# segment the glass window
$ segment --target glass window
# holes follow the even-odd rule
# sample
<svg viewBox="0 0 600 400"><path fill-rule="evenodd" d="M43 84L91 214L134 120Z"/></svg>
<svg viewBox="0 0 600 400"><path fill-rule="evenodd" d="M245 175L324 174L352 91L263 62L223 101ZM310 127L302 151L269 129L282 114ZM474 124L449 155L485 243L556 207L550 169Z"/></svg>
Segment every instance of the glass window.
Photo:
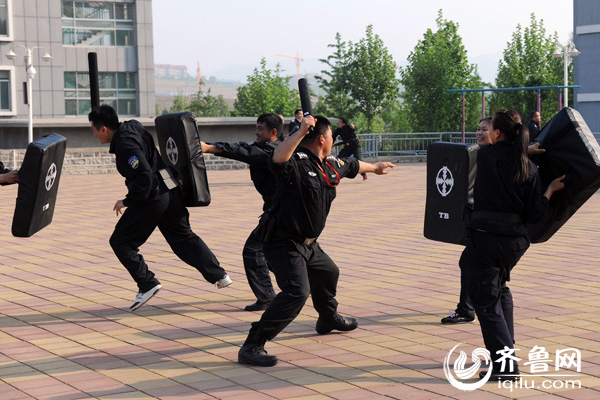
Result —
<svg viewBox="0 0 600 400"><path fill-rule="evenodd" d="M71 1L63 1L62 6L62 16L68 18L73 18L74 16L73 6L73 2Z"/></svg>
<svg viewBox="0 0 600 400"><path fill-rule="evenodd" d="M6 70L0 70L0 111L11 111L10 96L10 72Z"/></svg>
<svg viewBox="0 0 600 400"><path fill-rule="evenodd" d="M63 44L74 45L75 43L75 33L74 29L67 29L63 28Z"/></svg>
<svg viewBox="0 0 600 400"><path fill-rule="evenodd" d="M132 20L134 19L133 12L133 5L131 4L115 4L115 19L120 20Z"/></svg>
<svg viewBox="0 0 600 400"><path fill-rule="evenodd" d="M121 30L117 30L116 33L116 40L117 46L129 46L133 45L132 41L133 35L133 31L127 30L128 31Z"/></svg>
<svg viewBox="0 0 600 400"><path fill-rule="evenodd" d="M136 73L99 72L99 79L100 99L102 104L110 104L120 115L127 116L136 116L137 112ZM65 115L86 115L90 112L91 104L91 100L89 74L85 73L65 72Z"/></svg>
<svg viewBox="0 0 600 400"><path fill-rule="evenodd" d="M93 1L82 1L76 2L64 0L62 3L63 7L62 25L63 29L63 44L67 45L96 46L134 46L134 8L133 4Z"/></svg>
<svg viewBox="0 0 600 400"><path fill-rule="evenodd" d="M134 100L119 100L118 103L118 109L117 113L120 115L136 115L137 113L136 101Z"/></svg>
<svg viewBox="0 0 600 400"><path fill-rule="evenodd" d="M99 88L102 89L113 89L117 87L115 73L99 73Z"/></svg>
<svg viewBox="0 0 600 400"><path fill-rule="evenodd" d="M66 99L65 102L65 115L78 115L77 112L77 100L70 99Z"/></svg>
<svg viewBox="0 0 600 400"><path fill-rule="evenodd" d="M137 74L131 73L118 73L118 88L125 89L135 89L136 87L135 76Z"/></svg>
<svg viewBox="0 0 600 400"><path fill-rule="evenodd" d="M91 100L85 100L81 99L79 100L78 101L79 115L88 115L91 111Z"/></svg>
<svg viewBox="0 0 600 400"><path fill-rule="evenodd" d="M78 73L77 76L77 88L80 89L89 89L90 85L89 74L85 73Z"/></svg>
<svg viewBox="0 0 600 400"><path fill-rule="evenodd" d="M8 36L9 32L8 31L8 7L7 0L0 0L0 36Z"/></svg>
<svg viewBox="0 0 600 400"><path fill-rule="evenodd" d="M64 77L65 89L69 89L77 87L76 86L76 73L72 72L65 72Z"/></svg>

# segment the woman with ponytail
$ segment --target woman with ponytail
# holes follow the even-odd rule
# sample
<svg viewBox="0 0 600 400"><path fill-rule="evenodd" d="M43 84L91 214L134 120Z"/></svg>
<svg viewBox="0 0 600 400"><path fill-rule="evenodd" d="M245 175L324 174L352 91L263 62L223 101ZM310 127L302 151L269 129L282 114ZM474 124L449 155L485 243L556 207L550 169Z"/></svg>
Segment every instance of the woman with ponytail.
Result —
<svg viewBox="0 0 600 400"><path fill-rule="evenodd" d="M474 189L474 210L468 226L468 241L460 259L461 271L465 276L466 288L480 323L485 346L490 352L493 361L492 379L518 379L518 366L507 362L505 370L500 370L503 363L499 361L507 349L513 349L514 339L513 310L512 294L506 284L510 279L510 272L531 244L527 234L526 223L538 223L549 211L549 200L553 193L564 188L562 181L564 176L555 179L543 193L537 168L527 157L529 142L528 129L521 124L520 118L514 109L494 114L492 122L492 129L489 134L491 144L480 148L477 157L477 172ZM488 371L482 371L481 376L485 376Z"/></svg>

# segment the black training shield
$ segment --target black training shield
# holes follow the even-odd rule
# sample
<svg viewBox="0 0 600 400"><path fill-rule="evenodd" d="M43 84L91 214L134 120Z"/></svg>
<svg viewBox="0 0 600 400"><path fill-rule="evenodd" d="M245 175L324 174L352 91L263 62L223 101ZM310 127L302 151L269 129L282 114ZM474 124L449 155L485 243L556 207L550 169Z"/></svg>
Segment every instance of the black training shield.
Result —
<svg viewBox="0 0 600 400"><path fill-rule="evenodd" d="M29 237L45 227L51 223L55 207L60 177L67 145L67 138L54 133L43 137L29 144L21 167L19 171L19 185L12 227L12 234L17 237Z"/></svg>
<svg viewBox="0 0 600 400"><path fill-rule="evenodd" d="M211 200L205 164L201 148L200 140L195 117L191 111L173 114L167 114L157 117L155 122L159 146L162 159L167 166L171 166L176 170L181 187L185 206L192 207L209 205Z"/></svg>
<svg viewBox="0 0 600 400"><path fill-rule="evenodd" d="M477 167L476 163L478 146L474 144L435 142L428 146L427 155L427 187L424 227L424 236L429 239L454 244L466 244L465 218L469 216L473 203L473 191Z"/></svg>
<svg viewBox="0 0 600 400"><path fill-rule="evenodd" d="M600 188L600 146L579 112L571 108L562 108L544 127L536 139L546 152L531 158L538 166L544 191L555 178L565 175L565 189L554 193L550 201L551 211L548 216L538 223L528 225L529 236L534 244L546 241L567 222L570 217Z"/></svg>

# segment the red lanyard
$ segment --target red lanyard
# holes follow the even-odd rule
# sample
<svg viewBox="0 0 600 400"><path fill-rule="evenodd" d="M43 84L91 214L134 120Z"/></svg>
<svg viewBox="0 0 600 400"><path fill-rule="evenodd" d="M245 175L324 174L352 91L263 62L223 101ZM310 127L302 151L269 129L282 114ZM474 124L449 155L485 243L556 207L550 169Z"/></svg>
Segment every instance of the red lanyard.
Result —
<svg viewBox="0 0 600 400"><path fill-rule="evenodd" d="M321 170L322 174L325 179L327 184L331 187L335 187L339 184L340 180L340 178L338 173L333 166L326 161L325 162L335 173L337 177L337 182L335 185L330 182L328 178L323 169L319 163L316 163L316 164L319 168Z"/></svg>

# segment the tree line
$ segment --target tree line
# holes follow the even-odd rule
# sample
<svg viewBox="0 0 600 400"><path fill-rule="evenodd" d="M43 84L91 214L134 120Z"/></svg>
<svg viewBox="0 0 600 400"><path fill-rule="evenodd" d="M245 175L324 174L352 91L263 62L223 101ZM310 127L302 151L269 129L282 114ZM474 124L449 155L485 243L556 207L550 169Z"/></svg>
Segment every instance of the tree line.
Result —
<svg viewBox="0 0 600 400"><path fill-rule="evenodd" d="M460 131L462 126L462 101L460 93L448 93L446 89L470 89L560 85L563 81L563 60L553 58L552 54L559 44L557 33L547 34L543 21L531 14L529 27L518 25L499 62L495 83L484 82L479 75L476 65L470 63L459 30L459 24L445 18L440 9L436 21L437 30L428 29L409 54L406 67L398 67L381 38L375 33L372 25L367 26L365 36L356 43L344 41L338 32L329 47L332 53L321 61L325 67L315 78L323 94L313 97L313 109L315 113L335 117L347 116L358 128L358 132L443 132ZM268 112L290 116L300 105L298 91L290 87L291 76L283 76L279 64L273 69L268 68L265 58L261 58L260 64L247 79L247 84L238 88L233 112L229 110L223 97L201 92L191 98L177 96L169 112L192 111L198 116L255 116ZM486 92L486 116L501 108L514 108L526 115L537 107L537 93L533 91ZM481 116L481 93L467 93L465 98L466 126L475 128ZM549 118L558 109L558 96L556 90L543 90L541 96L543 117ZM569 65L569 78L572 83L572 65Z"/></svg>

